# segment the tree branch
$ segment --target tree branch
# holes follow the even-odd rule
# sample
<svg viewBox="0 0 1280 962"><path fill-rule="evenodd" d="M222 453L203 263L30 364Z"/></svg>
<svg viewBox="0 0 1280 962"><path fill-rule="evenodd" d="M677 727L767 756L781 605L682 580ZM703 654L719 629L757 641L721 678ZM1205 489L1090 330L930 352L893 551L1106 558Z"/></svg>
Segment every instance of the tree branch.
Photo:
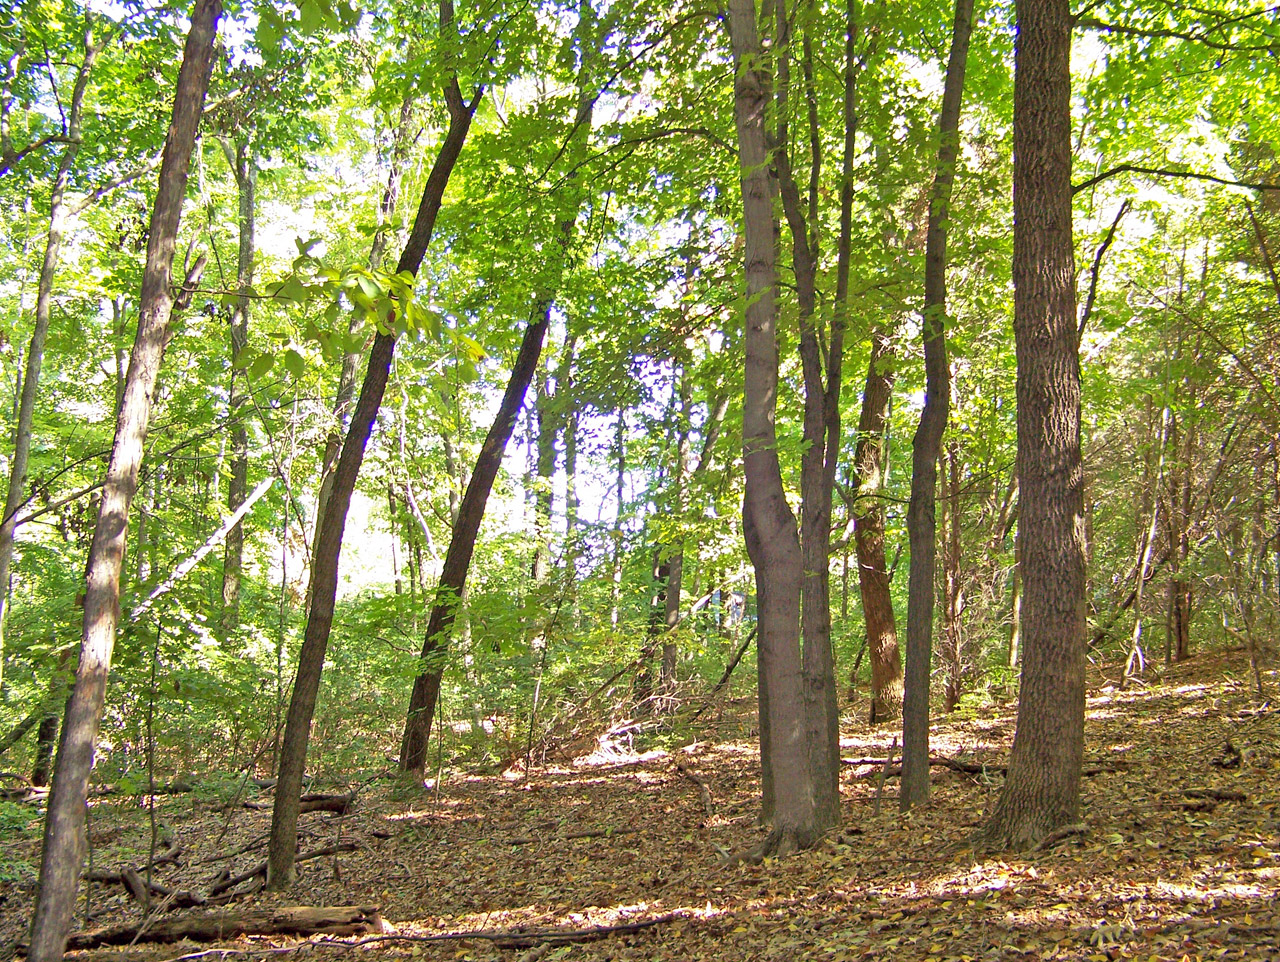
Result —
<svg viewBox="0 0 1280 962"><path fill-rule="evenodd" d="M1265 191L1280 191L1280 185L1227 179L1208 174L1164 168L1156 168L1131 164L1121 164L1102 172L1072 188L1073 195L1088 189L1114 176L1124 173L1135 173L1158 177L1197 180L1228 186L1234 186Z"/></svg>

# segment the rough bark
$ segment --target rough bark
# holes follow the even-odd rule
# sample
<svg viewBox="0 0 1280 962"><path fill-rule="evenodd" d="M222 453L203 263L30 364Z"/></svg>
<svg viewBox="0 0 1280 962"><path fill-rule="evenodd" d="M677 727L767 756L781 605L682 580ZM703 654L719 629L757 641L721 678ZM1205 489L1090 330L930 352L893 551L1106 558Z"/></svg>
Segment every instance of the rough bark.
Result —
<svg viewBox="0 0 1280 962"><path fill-rule="evenodd" d="M1028 848L1056 829L1079 820L1085 696L1084 678L1086 627L1083 480L1080 449L1080 377L1076 335L1071 192L1070 40L1072 19L1067 0L1018 0L1015 63L1014 145L1014 259L1018 453L1024 649L1017 726L1005 786L979 841L997 847Z"/></svg>
<svg viewBox="0 0 1280 962"><path fill-rule="evenodd" d="M224 941L247 935L303 936L311 935L348 936L380 931L383 925L377 905L324 907L292 906L192 914L160 919L149 918L140 923L128 923L77 933L69 941L68 949L81 950L110 945L182 941Z"/></svg>
<svg viewBox="0 0 1280 962"><path fill-rule="evenodd" d="M854 533L859 583L870 663L872 695L869 720L873 725L894 721L901 717L903 694L903 675L895 611L893 607L885 548L885 507L879 497L884 481L884 442L894 379L892 331L879 326L872 334L872 348L862 400L854 458L857 498L854 503L855 519Z"/></svg>
<svg viewBox="0 0 1280 962"><path fill-rule="evenodd" d="M927 800L929 792L928 740L929 716L929 682L935 597L937 464L950 407L950 377L945 336L947 245L950 201L959 151L959 121L973 11L973 0L957 0L948 65L938 126L939 142L926 239L925 287L922 326L926 375L925 402L913 441L911 494L907 517L910 551L907 624L907 643L903 719L903 773L899 807L904 811Z"/></svg>
<svg viewBox="0 0 1280 962"><path fill-rule="evenodd" d="M93 39L92 21L87 19L84 40L84 56L77 74L67 116L68 137L51 187L49 225L44 256L38 281L33 333L26 354L26 363L17 407L13 454L3 512L0 516L0 681L3 680L4 648L4 624L6 619L9 584L19 510L23 505L29 461L34 413L52 307L53 292L67 216L65 191L80 148L84 98L93 64L105 41Z"/></svg>
<svg viewBox="0 0 1280 962"><path fill-rule="evenodd" d="M230 404L233 421L231 431L231 470L228 488L228 508L233 513L243 504L248 491L248 435L241 413L245 400L243 393L248 378L236 368L248 341L250 291L253 285L255 245L256 172L255 160L248 145L242 140L233 147L224 142L223 147L237 183L238 201L238 224L237 291L230 322L232 371L230 393ZM237 524L228 533L225 541L222 590L222 629L225 637L235 631L239 623L244 534L242 524Z"/></svg>
<svg viewBox="0 0 1280 962"><path fill-rule="evenodd" d="M311 724L334 613L342 539L349 506L372 428L386 388L396 339L391 333L377 333L371 347L366 372L336 466L331 494L321 518L312 568L307 622L282 742L269 850L268 887L279 891L291 883L296 852L298 807ZM428 246L448 182L460 154L481 96L480 90L466 103L455 77L450 79L444 93L451 120L423 191L411 233L397 266L397 271L416 275ZM441 0L441 20L444 25L452 22L452 7L448 0Z"/></svg>
<svg viewBox="0 0 1280 962"><path fill-rule="evenodd" d="M34 962L53 962L63 956L85 849L85 802L119 616L119 597L130 506L136 489L156 382L167 339L172 308L171 273L191 154L209 83L217 25L222 10L220 0L196 0L184 51L149 230L138 326L88 560L81 649L74 688L66 707L45 824L43 853L28 956Z"/></svg>

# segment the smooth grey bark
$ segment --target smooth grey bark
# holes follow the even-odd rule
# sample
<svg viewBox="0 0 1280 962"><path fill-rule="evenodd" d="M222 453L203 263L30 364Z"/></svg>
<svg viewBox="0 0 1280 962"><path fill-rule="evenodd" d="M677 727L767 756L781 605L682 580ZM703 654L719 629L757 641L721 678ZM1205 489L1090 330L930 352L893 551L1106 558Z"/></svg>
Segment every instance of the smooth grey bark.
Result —
<svg viewBox="0 0 1280 962"><path fill-rule="evenodd" d="M1017 469L1020 488L1019 540L1023 586L1022 619L1023 654L1017 725L1004 789L977 841L993 847L1029 848L1054 830L1079 820L1084 737L1086 623L1084 482L1080 444L1080 373L1077 338L1072 231L1070 65L1072 18L1068 0L1018 0L1015 54L1014 153L1014 238L1015 330L1017 365Z"/></svg>
<svg viewBox="0 0 1280 962"><path fill-rule="evenodd" d="M243 392L247 384L247 376L238 369L238 362L248 343L250 296L254 277L256 190L257 167L251 148L242 138L233 145L223 140L222 147L237 183L238 219L237 291L230 321L230 334L232 369L230 390L231 426L231 472L228 487L228 509L234 513L243 505L248 489L248 435L241 413L245 403ZM225 636L235 631L239 623L244 534L242 524L237 524L228 533L225 541L222 589L222 630Z"/></svg>
<svg viewBox="0 0 1280 962"><path fill-rule="evenodd" d="M221 0L196 0L184 50L149 229L138 324L88 562L80 655L72 694L66 707L46 818L39 884L34 910L28 959L34 962L54 962L63 956L85 851L85 809L90 771L101 718L119 614L120 579L123 567L130 506L135 493L158 373L168 338L173 301L171 290L172 268L190 161L210 78Z"/></svg>
<svg viewBox="0 0 1280 962"><path fill-rule="evenodd" d="M950 376L945 338L947 245L950 201L959 151L959 121L973 12L973 0L957 0L942 104L938 122L939 141L926 238L925 292L922 322L926 375L925 402L913 441L911 494L907 517L910 549L906 660L903 709L903 760L899 803L902 812L927 801L929 790L929 680L935 600L937 465L950 408Z"/></svg>
<svg viewBox="0 0 1280 962"><path fill-rule="evenodd" d="M776 223L773 200L778 188L769 163L777 158L769 148L766 120L770 102L770 82L765 70L754 0L730 0L728 21L735 68L734 107L743 208L746 284L743 437L745 487L743 517L746 547L756 574L758 626L759 720L763 772L762 817L772 824L772 831L758 851L783 854L815 844L833 824L826 804L826 773L813 770L811 711L806 711L806 667L801 649L800 626L801 585L805 565L796 518L787 501L777 451L775 419L776 393L779 380Z"/></svg>
<svg viewBox="0 0 1280 962"><path fill-rule="evenodd" d="M374 337L363 382L337 462L331 493L320 518L308 595L309 610L282 741L269 844L267 882L269 889L284 890L293 879L297 840L297 824L310 729L334 614L342 540L351 499L374 423L385 392L395 348L395 333L379 333ZM396 271L416 275L427 250L448 182L462 150L483 91L479 87L469 103L464 100L455 75L448 80L445 93L450 122L424 189L409 239L401 255ZM442 29L453 22L453 10L450 0L441 0L440 13Z"/></svg>
<svg viewBox="0 0 1280 962"><path fill-rule="evenodd" d="M65 201L65 192L81 143L84 98L93 65L106 40L94 40L91 16L86 12L83 59L77 74L67 115L67 140L51 187L49 225L44 256L38 281L33 333L27 350L16 419L13 456L3 512L0 516L0 681L3 681L4 635L9 583L19 511L24 503L35 407L52 307L53 286L56 276L68 211Z"/></svg>
<svg viewBox="0 0 1280 962"><path fill-rule="evenodd" d="M792 240L792 266L797 292L799 343L804 393L800 536L803 568L801 610L803 701L809 769L817 822L827 828L839 823L839 794L838 709L831 635L830 600L830 550L831 510L840 434L839 401L843 352L843 329L838 315L832 328L828 355L825 359L817 319L817 279L819 256L819 187L822 156L811 40L806 28L802 38L802 72L808 124L809 174L806 194L802 196L794 174L791 156L793 141L789 122L791 23L784 0L775 0L776 68L773 153L779 192Z"/></svg>

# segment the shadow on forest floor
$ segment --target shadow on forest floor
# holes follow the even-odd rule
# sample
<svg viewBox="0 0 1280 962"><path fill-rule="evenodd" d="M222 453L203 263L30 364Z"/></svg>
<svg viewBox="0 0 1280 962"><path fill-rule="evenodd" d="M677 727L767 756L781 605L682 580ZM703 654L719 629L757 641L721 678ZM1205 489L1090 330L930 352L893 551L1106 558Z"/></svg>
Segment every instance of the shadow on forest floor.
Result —
<svg viewBox="0 0 1280 962"><path fill-rule="evenodd" d="M401 936L419 937L461 932L652 924L579 943L531 942L514 948L496 938L371 942L356 949L331 944L322 949L277 937L233 940L204 957L264 957L297 949L325 959L350 954L481 960L766 959L865 960L1249 960L1280 959L1280 709L1256 705L1245 682L1223 679L1222 668L1193 662L1138 690L1091 690L1086 727L1085 832L1031 855L977 858L964 843L999 793L999 771L972 775L934 766L932 804L906 818L897 814L896 779L886 783L881 814L872 815L880 767L853 761L883 757L896 731L845 718L842 743L843 835L814 851L778 861L722 868L720 854L757 843L758 757L748 734L751 705L688 748L610 764L551 766L524 777L457 776L438 792L405 793L384 783L367 790L349 816L303 815L304 850L352 839L358 850L300 864L300 880L287 896L250 895L236 906L377 904ZM157 814L184 847L182 864L157 869L157 880L175 888L207 889L211 875L230 863L237 872L262 859L269 811L221 810L171 795L158 800ZM1008 708L936 725L931 738L934 754L998 768L1007 754L1014 718ZM149 829L135 799L97 802L93 828L98 866L144 862ZM32 885L0 874L0 953L9 956L30 911ZM91 909L96 925L138 919L139 911L118 886L95 885ZM174 959L209 948L185 944L96 950L75 955L92 961ZM38 838L0 841L0 865L35 861ZM225 855L255 840L259 844L231 860Z"/></svg>

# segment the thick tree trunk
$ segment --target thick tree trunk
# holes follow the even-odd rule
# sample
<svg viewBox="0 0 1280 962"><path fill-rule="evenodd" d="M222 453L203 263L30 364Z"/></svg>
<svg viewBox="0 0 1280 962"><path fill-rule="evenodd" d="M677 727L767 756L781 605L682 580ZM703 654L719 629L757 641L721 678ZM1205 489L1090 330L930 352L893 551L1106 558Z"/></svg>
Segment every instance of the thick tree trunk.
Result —
<svg viewBox="0 0 1280 962"><path fill-rule="evenodd" d="M233 513L243 504L248 491L248 435L242 416L245 398L242 392L247 385L247 376L237 370L237 363L248 342L250 293L254 275L256 191L256 163L250 149L243 140L233 146L224 142L223 149L236 179L238 195L238 226L237 293L231 317L230 329L232 365L230 403L233 420L231 432L231 470L228 488L228 509ZM244 534L242 524L237 524L228 533L225 541L222 592L222 629L225 637L234 632L239 623Z"/></svg>
<svg viewBox="0 0 1280 962"><path fill-rule="evenodd" d="M899 807L904 811L927 800L929 792L928 738L929 734L929 681L935 599L937 465L950 408L950 379L945 334L947 320L946 301L947 239L950 201L959 151L959 121L973 11L973 0L957 0L939 124L938 154L930 205L926 244L925 291L922 324L926 374L925 403L913 442L911 497L907 515L910 550L907 627L907 643L903 717L903 769Z"/></svg>
<svg viewBox="0 0 1280 962"><path fill-rule="evenodd" d="M166 141L149 231L138 326L88 561L81 650L74 688L66 708L45 825L42 859L28 958L34 962L54 962L63 956L85 849L85 803L119 616L119 598L129 511L136 488L156 383L167 339L172 308L171 273L191 154L209 83L218 20L221 14L221 0L196 0L177 82L172 118Z"/></svg>
<svg viewBox="0 0 1280 962"><path fill-rule="evenodd" d="M80 148L84 98L92 66L105 41L93 39L91 21L87 21L84 39L84 56L77 74L67 117L68 139L51 187L49 225L44 256L38 281L34 326L26 357L26 364L17 406L13 455L3 511L0 517L0 682L4 681L4 629L18 512L23 504L28 470L34 413L52 307L53 291L66 221L65 191Z"/></svg>
<svg viewBox="0 0 1280 962"><path fill-rule="evenodd" d="M901 717L903 694L903 676L896 617L892 602L885 548L885 508L879 496L884 484L884 439L887 428L894 376L894 353L891 330L879 326L872 334L872 347L863 395L854 459L856 493L854 533L859 581L871 671L872 695L869 720L873 725L894 721Z"/></svg>
<svg viewBox="0 0 1280 962"><path fill-rule="evenodd" d="M321 519L311 573L308 616L282 742L269 849L268 887L279 891L291 883L296 852L298 807L311 724L334 613L340 554L347 513L372 428L386 388L395 346L395 335L379 333L374 339L361 389L335 470L332 491ZM464 101L455 77L449 81L445 95L451 121L424 189L410 237L397 266L397 272L417 273L428 246L448 182L460 154L482 93L478 89L469 103ZM452 5L446 0L441 3L442 25L452 21Z"/></svg>
<svg viewBox="0 0 1280 962"><path fill-rule="evenodd" d="M1070 78L1071 14L1067 0L1018 0L1014 124L1014 259L1018 450L1017 467L1021 490L1020 538L1024 588L1023 619L1024 652L1016 733L1004 789L980 840L993 846L1030 847L1055 829L1079 820L1085 696L1084 675L1086 630L1083 477L1080 449L1080 375L1077 345L1072 232Z"/></svg>
<svg viewBox="0 0 1280 962"><path fill-rule="evenodd" d="M753 0L731 0L728 19L736 71L734 103L744 215L746 294L743 434L745 487L743 518L746 547L756 573L758 626L759 718L762 765L762 817L774 826L761 851L784 853L813 845L833 824L827 804L826 773L813 771L812 728L806 702L809 694L800 636L800 600L805 563L795 517L788 504L782 482L774 420L779 365L777 335L775 218L772 205L776 187L771 175L765 116L769 106L769 81L762 69L762 50Z"/></svg>

